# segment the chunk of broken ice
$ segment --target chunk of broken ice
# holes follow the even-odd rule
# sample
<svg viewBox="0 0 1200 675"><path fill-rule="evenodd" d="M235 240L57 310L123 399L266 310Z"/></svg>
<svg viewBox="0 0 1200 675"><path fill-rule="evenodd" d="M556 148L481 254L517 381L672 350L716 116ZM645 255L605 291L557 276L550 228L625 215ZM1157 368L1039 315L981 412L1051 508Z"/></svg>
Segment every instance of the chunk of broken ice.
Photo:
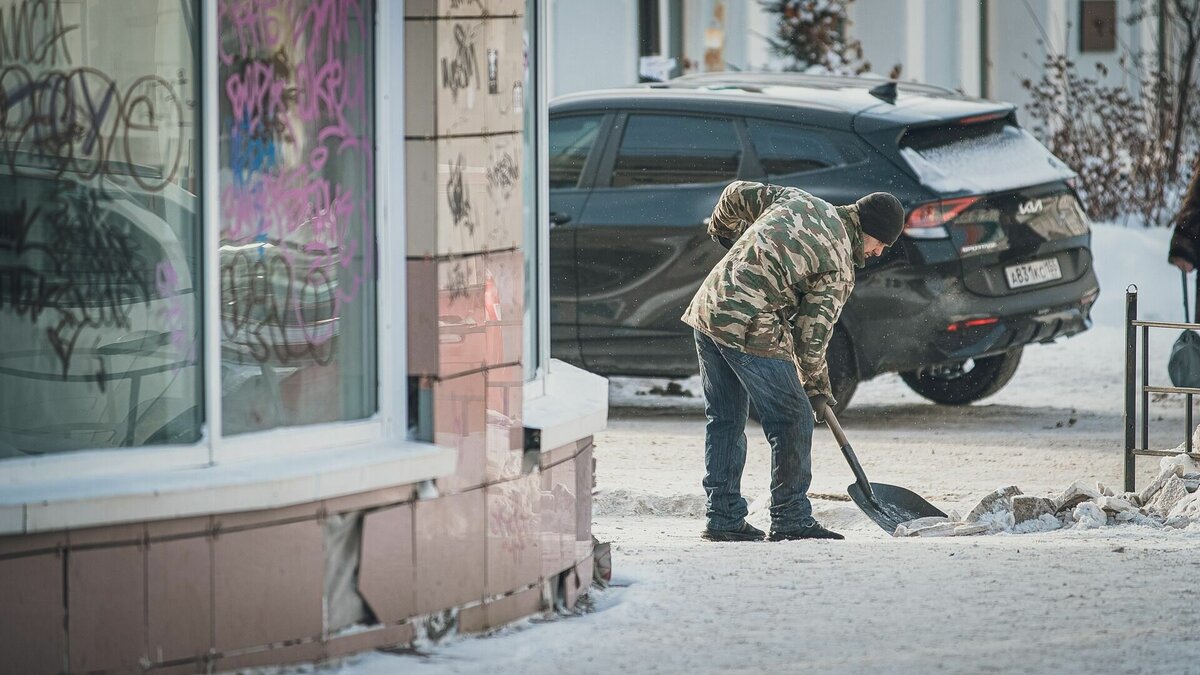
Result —
<svg viewBox="0 0 1200 675"><path fill-rule="evenodd" d="M970 523L978 522L985 514L995 511L998 507L1006 511L1011 510L1011 497L1023 494L1017 486L1010 485L996 490L984 497L967 516L966 521Z"/></svg>
<svg viewBox="0 0 1200 675"><path fill-rule="evenodd" d="M1107 522L1107 517L1103 509L1095 503L1090 501L1079 504L1075 509L1073 513L1075 523L1073 527L1079 529L1092 529L1104 526Z"/></svg>

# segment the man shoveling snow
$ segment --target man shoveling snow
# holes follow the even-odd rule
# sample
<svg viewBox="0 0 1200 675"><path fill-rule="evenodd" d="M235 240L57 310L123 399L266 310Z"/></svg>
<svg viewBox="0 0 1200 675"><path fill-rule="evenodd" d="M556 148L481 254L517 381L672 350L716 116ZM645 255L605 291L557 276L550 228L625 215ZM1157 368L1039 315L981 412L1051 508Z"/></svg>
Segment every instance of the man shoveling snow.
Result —
<svg viewBox="0 0 1200 675"><path fill-rule="evenodd" d="M746 458L745 426L752 400L772 449L771 539L844 538L815 522L806 492L811 482L811 452L814 412L834 402L824 355L837 319L855 284L855 269L894 243L903 229L904 211L899 201L888 193L873 193L850 205L836 207L799 189L739 181L726 187L712 214L708 233L731 249L705 279L682 318L694 329L707 417L704 486L707 497L707 526L701 537L715 541L760 541L765 534L745 521L748 506L739 489Z"/></svg>
<svg viewBox="0 0 1200 675"><path fill-rule="evenodd" d="M1054 498L1025 495L1015 485L1001 488L989 494L964 518L952 513L946 518L923 518L903 523L897 527L894 536L954 536L1007 533L1018 534L1066 529L1092 529L1110 525L1129 524L1158 528L1184 528L1200 521L1200 467L1187 453L1161 459L1159 476L1141 491L1118 494L1102 484L1088 485L1078 480Z"/></svg>

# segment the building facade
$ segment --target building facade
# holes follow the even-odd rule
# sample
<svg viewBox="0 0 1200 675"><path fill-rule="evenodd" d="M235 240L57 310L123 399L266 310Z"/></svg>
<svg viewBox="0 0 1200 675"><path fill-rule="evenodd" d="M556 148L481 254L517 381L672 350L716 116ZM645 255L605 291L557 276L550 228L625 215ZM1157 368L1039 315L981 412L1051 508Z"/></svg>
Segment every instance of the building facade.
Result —
<svg viewBox="0 0 1200 675"><path fill-rule="evenodd" d="M1123 20L1143 5L1135 0L853 0L849 5L847 36L860 42L872 73L886 77L896 65L902 66L900 79L935 84L973 95L1012 102L1022 107L1029 98L1021 82L1041 78L1045 54L1064 54L1080 65L1080 72L1092 76L1096 63L1108 68L1111 83L1134 83L1141 74L1120 64L1122 53L1155 53L1160 47L1170 49L1170 36L1158 37L1157 13L1151 12L1144 21L1132 26ZM581 0L550 0L551 97L583 90L634 84L640 80L639 58L657 55L675 60L670 76L724 70L774 70L784 65L770 51L766 37L773 34L773 19L756 0L620 0L602 5Z"/></svg>
<svg viewBox="0 0 1200 675"><path fill-rule="evenodd" d="M520 618L571 607L592 583L592 435L607 423L606 381L549 358L545 162L545 7L532 0L0 0L0 641L0 672L215 672L253 666L316 661L455 633L480 633Z"/></svg>

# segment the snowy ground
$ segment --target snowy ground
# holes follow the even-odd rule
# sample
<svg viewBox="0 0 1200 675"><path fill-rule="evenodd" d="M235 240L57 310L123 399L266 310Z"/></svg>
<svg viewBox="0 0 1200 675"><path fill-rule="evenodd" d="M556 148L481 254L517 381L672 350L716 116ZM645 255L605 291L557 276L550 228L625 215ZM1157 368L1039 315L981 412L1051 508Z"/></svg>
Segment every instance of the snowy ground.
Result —
<svg viewBox="0 0 1200 675"><path fill-rule="evenodd" d="M1094 530L944 539L893 539L841 499L853 477L824 427L815 436L813 493L830 496L813 502L820 522L847 535L847 541L728 544L702 543L703 416L698 398L638 394L661 382L622 380L613 383L610 428L596 437L597 479L595 532L601 541L611 541L618 586L596 594L596 611L582 616L509 628L492 637L452 641L421 657L372 654L331 669L349 675L396 673L720 672L921 673L1200 673L1200 644L1194 635L1200 611L1195 599L1200 527L1167 531L1127 525ZM1052 495L1079 478L1121 487L1124 288L1138 283L1143 317L1179 321L1179 274L1164 264L1167 233L1100 226L1095 231L1094 250L1102 285L1095 329L1068 341L1030 348L1014 381L994 398L966 408L937 407L912 394L894 375L863 384L842 422L871 479L910 487L943 508L966 512L985 494L1002 485L1017 484L1027 494ZM753 425L743 491L754 501L750 521L765 528L770 451ZM1174 448L1183 439L1183 404L1171 399L1153 404L1152 446ZM1152 343L1152 382L1166 383L1165 359L1174 335L1159 333ZM1145 460L1139 487L1156 472L1156 460Z"/></svg>

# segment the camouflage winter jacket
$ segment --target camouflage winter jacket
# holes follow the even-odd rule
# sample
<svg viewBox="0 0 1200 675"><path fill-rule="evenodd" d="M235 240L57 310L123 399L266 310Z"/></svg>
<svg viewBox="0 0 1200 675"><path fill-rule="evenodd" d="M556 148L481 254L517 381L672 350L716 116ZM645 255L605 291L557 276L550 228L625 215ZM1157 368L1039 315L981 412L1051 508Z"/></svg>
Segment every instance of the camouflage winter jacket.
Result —
<svg viewBox="0 0 1200 675"><path fill-rule="evenodd" d="M864 265L862 234L855 206L836 207L799 189L739 181L726 187L714 210L708 229L710 235L736 240L724 258L710 272L683 315L683 321L723 345L755 356L795 360L808 395L826 395L833 401L825 354L834 325L855 284L855 267Z"/></svg>

